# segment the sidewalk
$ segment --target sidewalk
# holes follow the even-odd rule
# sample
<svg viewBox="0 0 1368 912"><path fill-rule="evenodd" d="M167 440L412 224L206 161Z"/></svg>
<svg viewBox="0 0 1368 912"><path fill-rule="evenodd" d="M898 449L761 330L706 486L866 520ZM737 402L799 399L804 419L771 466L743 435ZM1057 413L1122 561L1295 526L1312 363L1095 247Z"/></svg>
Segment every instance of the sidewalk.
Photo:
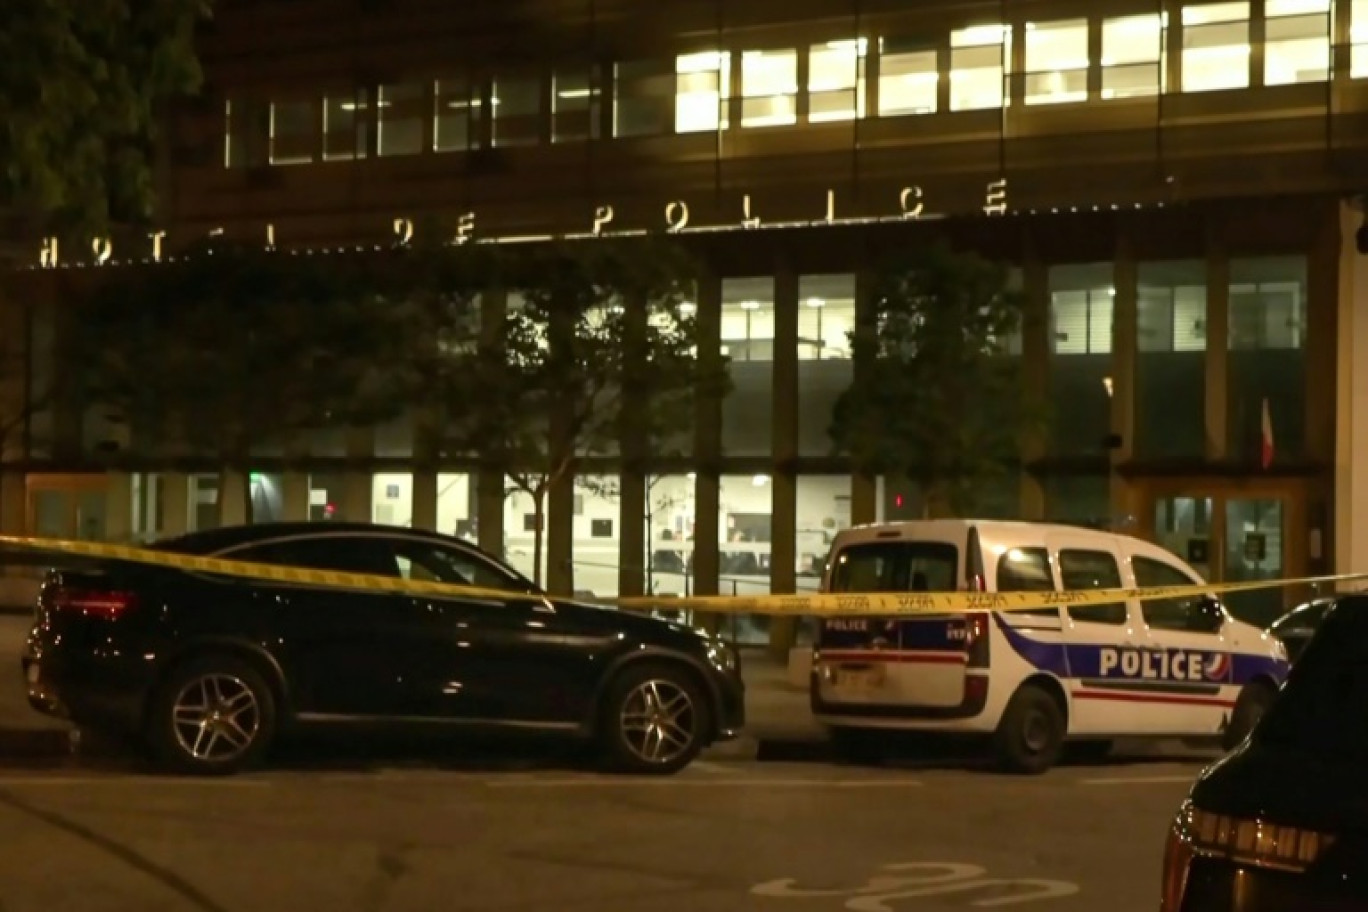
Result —
<svg viewBox="0 0 1368 912"><path fill-rule="evenodd" d="M788 682L786 669L761 653L744 655L742 667L747 686L747 724L745 732L738 740L715 746L709 755L724 759L754 759L763 751L778 750L797 759L801 755L820 751L826 740L821 728L811 719L806 690L795 687ZM8 760L64 757L70 752L69 725L33 711L28 705L19 660L31 622L31 610L21 615L0 612L0 764Z"/></svg>

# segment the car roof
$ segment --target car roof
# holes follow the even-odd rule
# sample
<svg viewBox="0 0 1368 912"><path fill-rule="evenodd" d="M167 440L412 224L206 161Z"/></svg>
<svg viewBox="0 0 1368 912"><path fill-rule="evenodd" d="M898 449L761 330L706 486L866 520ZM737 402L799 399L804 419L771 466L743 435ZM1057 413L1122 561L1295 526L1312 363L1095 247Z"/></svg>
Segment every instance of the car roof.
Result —
<svg viewBox="0 0 1368 912"><path fill-rule="evenodd" d="M390 536L397 535L426 538L470 548L469 543L425 530L374 523L337 521L275 521L206 529L156 541L150 547L157 550L200 555L212 554L226 549L257 542L293 537L344 534L372 534Z"/></svg>

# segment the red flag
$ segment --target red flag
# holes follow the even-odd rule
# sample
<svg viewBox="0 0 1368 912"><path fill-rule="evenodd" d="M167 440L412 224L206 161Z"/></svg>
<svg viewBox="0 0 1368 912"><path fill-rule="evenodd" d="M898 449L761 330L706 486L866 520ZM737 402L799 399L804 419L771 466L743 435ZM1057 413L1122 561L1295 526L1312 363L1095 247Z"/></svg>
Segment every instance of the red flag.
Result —
<svg viewBox="0 0 1368 912"><path fill-rule="evenodd" d="M1270 414L1269 401L1265 396L1262 402L1261 429L1261 467L1266 470L1270 467L1274 456L1274 437Z"/></svg>

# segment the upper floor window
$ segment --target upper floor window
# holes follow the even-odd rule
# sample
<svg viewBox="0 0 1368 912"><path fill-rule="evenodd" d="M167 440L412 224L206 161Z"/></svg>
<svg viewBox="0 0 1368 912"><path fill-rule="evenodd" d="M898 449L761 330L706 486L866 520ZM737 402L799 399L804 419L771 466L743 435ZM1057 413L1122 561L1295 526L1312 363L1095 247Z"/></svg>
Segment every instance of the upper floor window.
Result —
<svg viewBox="0 0 1368 912"><path fill-rule="evenodd" d="M937 109L939 79L937 50L927 42L879 38L879 46L878 115L890 116L934 113Z"/></svg>
<svg viewBox="0 0 1368 912"><path fill-rule="evenodd" d="M1136 304L1137 324L1137 350L1143 353L1200 352L1206 348L1206 314L1207 306L1206 265L1203 260L1142 263L1138 267Z"/></svg>
<svg viewBox="0 0 1368 912"><path fill-rule="evenodd" d="M809 74L808 79L809 121L814 123L848 120L865 116L866 70L866 38L831 41L824 44L812 45L809 50Z"/></svg>
<svg viewBox="0 0 1368 912"><path fill-rule="evenodd" d="M420 83L380 85L377 90L377 154L383 156L419 154L422 150L424 89Z"/></svg>
<svg viewBox="0 0 1368 912"><path fill-rule="evenodd" d="M665 61L647 60L615 63L613 70L613 137L626 137L658 135L672 132L679 120L679 105L677 99L680 77L677 73L678 64Z"/></svg>
<svg viewBox="0 0 1368 912"><path fill-rule="evenodd" d="M803 360L849 360L851 356L851 334L855 320L855 281L852 275L802 276L799 289L799 309L797 325L798 345L798 359Z"/></svg>
<svg viewBox="0 0 1368 912"><path fill-rule="evenodd" d="M1089 32L1087 18L1044 22L1028 22L1025 26L1025 103L1030 104L1062 103L1086 101L1088 96Z"/></svg>
<svg viewBox="0 0 1368 912"><path fill-rule="evenodd" d="M742 127L789 125L797 122L797 52L791 49L745 51L742 56Z"/></svg>
<svg viewBox="0 0 1368 912"><path fill-rule="evenodd" d="M1300 349L1304 346L1306 314L1306 283L1307 263L1305 257L1270 257L1254 259L1233 259L1230 264L1229 309L1229 345L1232 350Z"/></svg>
<svg viewBox="0 0 1368 912"><path fill-rule="evenodd" d="M317 156L318 124L318 105L316 99L275 102L270 103L269 118L269 162L274 165L306 164L315 161Z"/></svg>
<svg viewBox="0 0 1368 912"><path fill-rule="evenodd" d="M1264 84L1271 85L1326 81L1330 66L1331 0L1265 0Z"/></svg>
<svg viewBox="0 0 1368 912"><path fill-rule="evenodd" d="M1001 107L1005 104L1004 81L1011 61L1011 27L1004 25L982 25L951 32L950 106L952 111L983 109Z"/></svg>
<svg viewBox="0 0 1368 912"><path fill-rule="evenodd" d="M1114 289L1111 285L1111 264L1056 265L1050 271L1052 338L1052 352L1063 355L1108 354L1112 349Z"/></svg>
<svg viewBox="0 0 1368 912"><path fill-rule="evenodd" d="M1101 98L1106 99L1151 96L1159 93L1166 83L1164 73L1166 59L1164 35L1166 24L1166 14L1149 14L1106 19L1102 22Z"/></svg>
<svg viewBox="0 0 1368 912"><path fill-rule="evenodd" d="M1250 77L1249 2L1225 2L1186 6L1182 10L1182 92L1192 92L1244 88L1248 86Z"/></svg>
<svg viewBox="0 0 1368 912"><path fill-rule="evenodd" d="M1352 0L1350 38L1351 49L1350 74L1352 78L1368 77L1368 0Z"/></svg>
<svg viewBox="0 0 1368 912"><path fill-rule="evenodd" d="M541 81L536 75L519 75L495 79L490 102L493 123L492 144L497 147L535 145L540 139L541 103Z"/></svg>
<svg viewBox="0 0 1368 912"><path fill-rule="evenodd" d="M725 101L730 97L731 55L724 51L709 51L676 57L675 131L681 133L727 129L728 123Z"/></svg>
<svg viewBox="0 0 1368 912"><path fill-rule="evenodd" d="M476 144L482 102L477 87L464 77L436 80L434 92L434 119L433 150L439 152L468 150Z"/></svg>
<svg viewBox="0 0 1368 912"><path fill-rule="evenodd" d="M369 90L360 88L349 93L325 96L323 103L323 160L346 160L366 157L369 149L370 121Z"/></svg>
<svg viewBox="0 0 1368 912"><path fill-rule="evenodd" d="M557 143L597 139L599 135L600 107L598 88L589 69L557 70L553 76L552 91L552 141Z"/></svg>

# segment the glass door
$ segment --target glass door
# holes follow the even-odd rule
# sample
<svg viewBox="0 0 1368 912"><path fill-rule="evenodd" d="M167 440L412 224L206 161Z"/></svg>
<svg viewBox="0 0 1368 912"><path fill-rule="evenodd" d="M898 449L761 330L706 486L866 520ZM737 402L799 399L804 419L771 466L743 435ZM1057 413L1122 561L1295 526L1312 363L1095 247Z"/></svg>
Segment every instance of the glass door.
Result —
<svg viewBox="0 0 1368 912"><path fill-rule="evenodd" d="M27 478L27 530L30 535L41 537L97 541L106 538L106 478L103 474L95 476L83 475L35 475Z"/></svg>
<svg viewBox="0 0 1368 912"><path fill-rule="evenodd" d="M1155 542L1184 560L1208 581L1213 580L1218 572L1212 547L1214 497L1175 496L1157 498L1154 516Z"/></svg>
<svg viewBox="0 0 1368 912"><path fill-rule="evenodd" d="M1229 582L1275 580L1284 577L1284 503L1279 499L1227 499L1225 503L1224 566L1223 580ZM1278 587L1231 594L1225 600L1232 613L1243 620L1265 627L1284 612L1285 592Z"/></svg>

